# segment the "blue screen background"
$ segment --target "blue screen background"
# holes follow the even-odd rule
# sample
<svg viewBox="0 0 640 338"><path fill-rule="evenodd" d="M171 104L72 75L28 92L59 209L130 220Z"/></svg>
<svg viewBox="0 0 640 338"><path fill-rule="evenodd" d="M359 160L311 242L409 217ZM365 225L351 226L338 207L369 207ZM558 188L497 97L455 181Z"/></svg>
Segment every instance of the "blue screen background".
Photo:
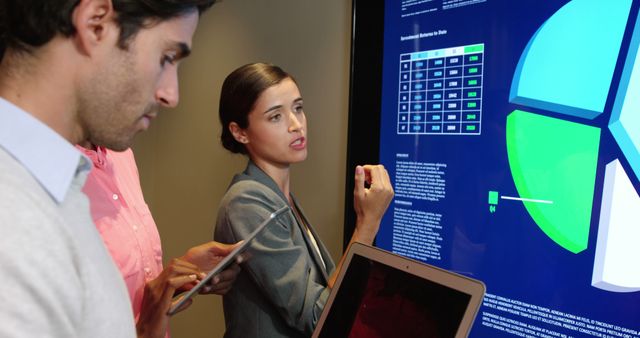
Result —
<svg viewBox="0 0 640 338"><path fill-rule="evenodd" d="M602 129L588 248L577 254L569 252L554 242L537 226L521 202L500 202L495 213L488 211L487 195L490 190L518 196L509 166L506 142L506 116L522 106L510 103L509 96L513 76L523 51L538 28L568 1L510 0L495 0L443 10L444 1L431 1L402 12L402 1L386 1L385 12L380 141L380 161L387 169L395 183L397 154L409 154L403 161L446 163L446 197L436 202L414 199L411 207L392 203L382 223L376 242L377 247L393 251L394 209L398 207L427 211L442 215L440 260L425 260L425 262L481 280L487 285L487 293L626 328L640 330L640 296L639 292L621 293L605 291L591 285L601 199L605 165L614 159L624 157L607 128L616 90L638 9L638 3L634 1L604 114L591 121L526 107L529 112L598 127ZM481 135L401 135L397 134L398 116L399 54L476 44L484 44ZM481 324L483 312L501 313L502 316L571 336L592 336L545 323L482 306L470 337L509 337L513 335ZM446 29L446 34L424 38L401 41L401 36ZM640 192L640 184L631 170L627 170L636 190ZM417 12L430 8L439 8L431 12L402 17L407 12ZM640 264L629 268L640 269Z"/></svg>

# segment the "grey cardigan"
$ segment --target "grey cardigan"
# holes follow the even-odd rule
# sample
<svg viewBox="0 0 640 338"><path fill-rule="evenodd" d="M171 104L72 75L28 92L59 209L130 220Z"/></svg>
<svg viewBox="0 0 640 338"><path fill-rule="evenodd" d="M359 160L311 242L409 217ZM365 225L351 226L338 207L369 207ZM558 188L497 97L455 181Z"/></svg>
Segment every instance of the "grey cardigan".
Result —
<svg viewBox="0 0 640 338"><path fill-rule="evenodd" d="M329 253L307 220L297 202L292 196L296 208L315 238L326 267L322 263L302 223L291 210L283 214L258 235L250 247L251 258L242 265L242 270L230 292L223 299L226 328L225 337L249 338L254 337L310 337L329 295L327 284L328 277L335 269L335 265ZM220 204L214 238L222 243L234 243L244 238L263 220L272 212L288 204L287 200L274 181L250 160L245 171L235 176Z"/></svg>

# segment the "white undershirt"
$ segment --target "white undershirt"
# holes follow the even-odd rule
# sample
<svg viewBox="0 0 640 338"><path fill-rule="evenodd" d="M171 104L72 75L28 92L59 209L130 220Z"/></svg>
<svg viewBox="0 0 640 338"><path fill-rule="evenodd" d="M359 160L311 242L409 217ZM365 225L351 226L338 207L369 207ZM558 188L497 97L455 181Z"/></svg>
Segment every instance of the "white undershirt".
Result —
<svg viewBox="0 0 640 338"><path fill-rule="evenodd" d="M309 228L305 225L306 230L309 237L310 238L313 245L325 269L326 269L326 264L324 261L320 252L320 250L316 240Z"/></svg>

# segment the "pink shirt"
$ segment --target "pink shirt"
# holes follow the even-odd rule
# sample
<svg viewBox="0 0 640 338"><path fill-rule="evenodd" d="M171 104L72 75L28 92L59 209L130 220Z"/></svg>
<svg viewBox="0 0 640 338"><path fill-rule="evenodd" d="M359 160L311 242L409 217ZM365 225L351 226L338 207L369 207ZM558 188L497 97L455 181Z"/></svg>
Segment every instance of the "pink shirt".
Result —
<svg viewBox="0 0 640 338"><path fill-rule="evenodd" d="M76 146L85 154L93 160L94 167L87 179L83 191L89 198L92 217L112 257L116 263L126 283L136 319L139 315L145 283L157 277L162 272L162 254L161 243L156 225L144 200L140 185L138 172L133 154L130 149L123 152L116 152L100 147L95 151Z"/></svg>

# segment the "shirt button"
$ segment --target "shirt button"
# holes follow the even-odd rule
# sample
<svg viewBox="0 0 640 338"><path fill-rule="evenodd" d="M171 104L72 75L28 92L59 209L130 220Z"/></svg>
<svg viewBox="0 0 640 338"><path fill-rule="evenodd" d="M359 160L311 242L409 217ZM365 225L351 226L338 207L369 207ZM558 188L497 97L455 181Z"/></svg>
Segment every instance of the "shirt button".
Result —
<svg viewBox="0 0 640 338"><path fill-rule="evenodd" d="M118 200L119 198L117 194L113 194L112 196L113 200Z"/></svg>
<svg viewBox="0 0 640 338"><path fill-rule="evenodd" d="M151 270L149 267L145 267L144 269L145 273L150 274Z"/></svg>
<svg viewBox="0 0 640 338"><path fill-rule="evenodd" d="M136 225L134 225L133 228L134 231L137 231L138 230L138 226Z"/></svg>

